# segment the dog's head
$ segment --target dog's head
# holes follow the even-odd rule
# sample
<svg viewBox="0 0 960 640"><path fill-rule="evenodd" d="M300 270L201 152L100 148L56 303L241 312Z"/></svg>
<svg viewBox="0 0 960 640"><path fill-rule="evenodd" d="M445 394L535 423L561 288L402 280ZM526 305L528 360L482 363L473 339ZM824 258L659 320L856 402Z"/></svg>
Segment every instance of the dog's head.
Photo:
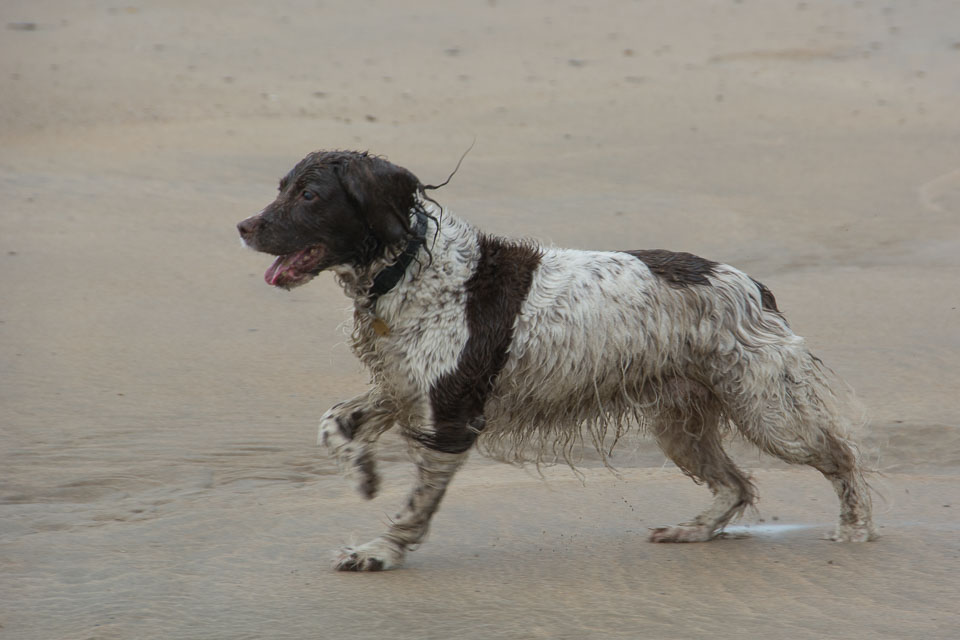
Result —
<svg viewBox="0 0 960 640"><path fill-rule="evenodd" d="M244 244L256 250L278 256L264 276L269 284L289 289L304 284L322 271L337 265L363 267L384 256L389 248L406 241L410 233L410 213L422 191L422 184L412 173L383 159L360 152L341 151L319 152L308 154L281 180L277 198L259 213L240 222L238 229Z"/></svg>

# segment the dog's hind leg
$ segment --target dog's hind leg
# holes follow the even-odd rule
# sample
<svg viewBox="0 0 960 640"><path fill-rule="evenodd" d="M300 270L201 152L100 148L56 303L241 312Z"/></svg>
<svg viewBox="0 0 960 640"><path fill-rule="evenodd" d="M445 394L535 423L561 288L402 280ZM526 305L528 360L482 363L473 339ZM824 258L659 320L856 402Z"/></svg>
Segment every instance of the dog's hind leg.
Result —
<svg viewBox="0 0 960 640"><path fill-rule="evenodd" d="M838 524L835 530L827 536L831 540L841 542L865 542L878 538L872 522L872 508L869 490L858 461L858 456L849 442L829 432L824 432L820 459L814 465L833 485L841 504L841 512Z"/></svg>
<svg viewBox="0 0 960 640"><path fill-rule="evenodd" d="M733 421L744 435L764 451L789 463L810 465L819 471L832 483L841 503L841 512L837 528L828 538L837 541L865 542L877 538L871 515L871 499L856 449L846 435L847 429L839 405L820 365L806 350L785 352L779 359L785 372L764 384L743 384L729 409Z"/></svg>
<svg viewBox="0 0 960 640"><path fill-rule="evenodd" d="M467 458L467 452L457 453L448 453L417 446L417 481L409 497L406 505L383 535L368 543L353 547L345 547L339 553L335 561L335 569L349 571L375 571L392 569L402 564L407 549L423 540L428 530L431 519L438 507L453 476Z"/></svg>
<svg viewBox="0 0 960 640"><path fill-rule="evenodd" d="M750 479L736 466L723 449L721 428L723 419L718 402L708 389L698 383L682 379L675 379L665 383L661 391L660 407L652 426L659 445L666 455L699 484L705 482L714 494L712 506L688 523L651 530L650 538L651 542L699 542L709 540L719 534L728 522L742 513L755 500L755 491Z"/></svg>
<svg viewBox="0 0 960 640"><path fill-rule="evenodd" d="M380 435L394 424L395 414L390 403L380 398L377 388L373 388L365 393L334 406L322 416L318 431L318 446L324 446L350 476L356 477L359 491L365 498L372 499L379 489L379 477L376 471L372 445Z"/></svg>

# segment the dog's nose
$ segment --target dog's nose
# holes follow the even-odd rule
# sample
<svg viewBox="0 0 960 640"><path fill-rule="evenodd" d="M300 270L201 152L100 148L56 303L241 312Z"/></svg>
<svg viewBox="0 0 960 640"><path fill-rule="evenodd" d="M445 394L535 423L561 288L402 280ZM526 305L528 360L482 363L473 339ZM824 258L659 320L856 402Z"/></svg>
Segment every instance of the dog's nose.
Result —
<svg viewBox="0 0 960 640"><path fill-rule="evenodd" d="M255 233L262 223L258 216L253 216L246 219L237 224L238 231L242 237L248 237Z"/></svg>

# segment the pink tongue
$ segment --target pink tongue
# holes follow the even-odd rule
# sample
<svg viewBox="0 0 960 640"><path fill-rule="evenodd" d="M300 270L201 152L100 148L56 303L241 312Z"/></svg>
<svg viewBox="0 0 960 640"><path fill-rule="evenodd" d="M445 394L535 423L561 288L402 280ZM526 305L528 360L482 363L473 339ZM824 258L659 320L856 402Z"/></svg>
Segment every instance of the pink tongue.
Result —
<svg viewBox="0 0 960 640"><path fill-rule="evenodd" d="M324 253L323 248L319 246L312 246L297 252L278 257L265 273L265 280L269 285L290 288L305 283L312 278L316 269L322 261Z"/></svg>
<svg viewBox="0 0 960 640"><path fill-rule="evenodd" d="M292 266L300 256L302 252L278 257L272 265L268 269L265 274L265 281L272 286L282 285L287 278L285 278Z"/></svg>

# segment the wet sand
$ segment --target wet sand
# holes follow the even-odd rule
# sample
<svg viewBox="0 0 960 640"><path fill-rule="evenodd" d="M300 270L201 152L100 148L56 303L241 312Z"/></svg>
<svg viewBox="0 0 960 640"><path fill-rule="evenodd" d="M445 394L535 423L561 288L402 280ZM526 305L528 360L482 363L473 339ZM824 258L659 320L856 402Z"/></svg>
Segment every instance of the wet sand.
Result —
<svg viewBox="0 0 960 640"><path fill-rule="evenodd" d="M550 2L402 3L87 3L10 1L0 6L0 632L2 638L695 638L953 638L959 580L960 364L960 10L943 2L593 3ZM367 382L345 344L346 299L328 276L288 294L262 283L269 259L241 249L233 225L271 200L279 177L307 152L319 148L369 148L412 170L425 182L441 182L474 138L477 144L439 201L486 230L585 248L681 249L739 266L770 287L798 333L856 389L871 418L864 439L876 467L878 542L841 546L821 540L838 511L830 486L813 470L789 468L735 443L738 460L752 469L762 497L757 510L719 541L702 545L651 545L646 529L688 519L709 499L642 438L617 451L618 478L586 458L583 484L565 467L536 474L474 458L457 478L424 546L399 571L367 575L339 574L328 568L332 549L377 535L404 495L411 471L401 444L388 435L382 449L385 490L374 502L363 502L313 445L317 418L333 402L361 391Z"/></svg>

